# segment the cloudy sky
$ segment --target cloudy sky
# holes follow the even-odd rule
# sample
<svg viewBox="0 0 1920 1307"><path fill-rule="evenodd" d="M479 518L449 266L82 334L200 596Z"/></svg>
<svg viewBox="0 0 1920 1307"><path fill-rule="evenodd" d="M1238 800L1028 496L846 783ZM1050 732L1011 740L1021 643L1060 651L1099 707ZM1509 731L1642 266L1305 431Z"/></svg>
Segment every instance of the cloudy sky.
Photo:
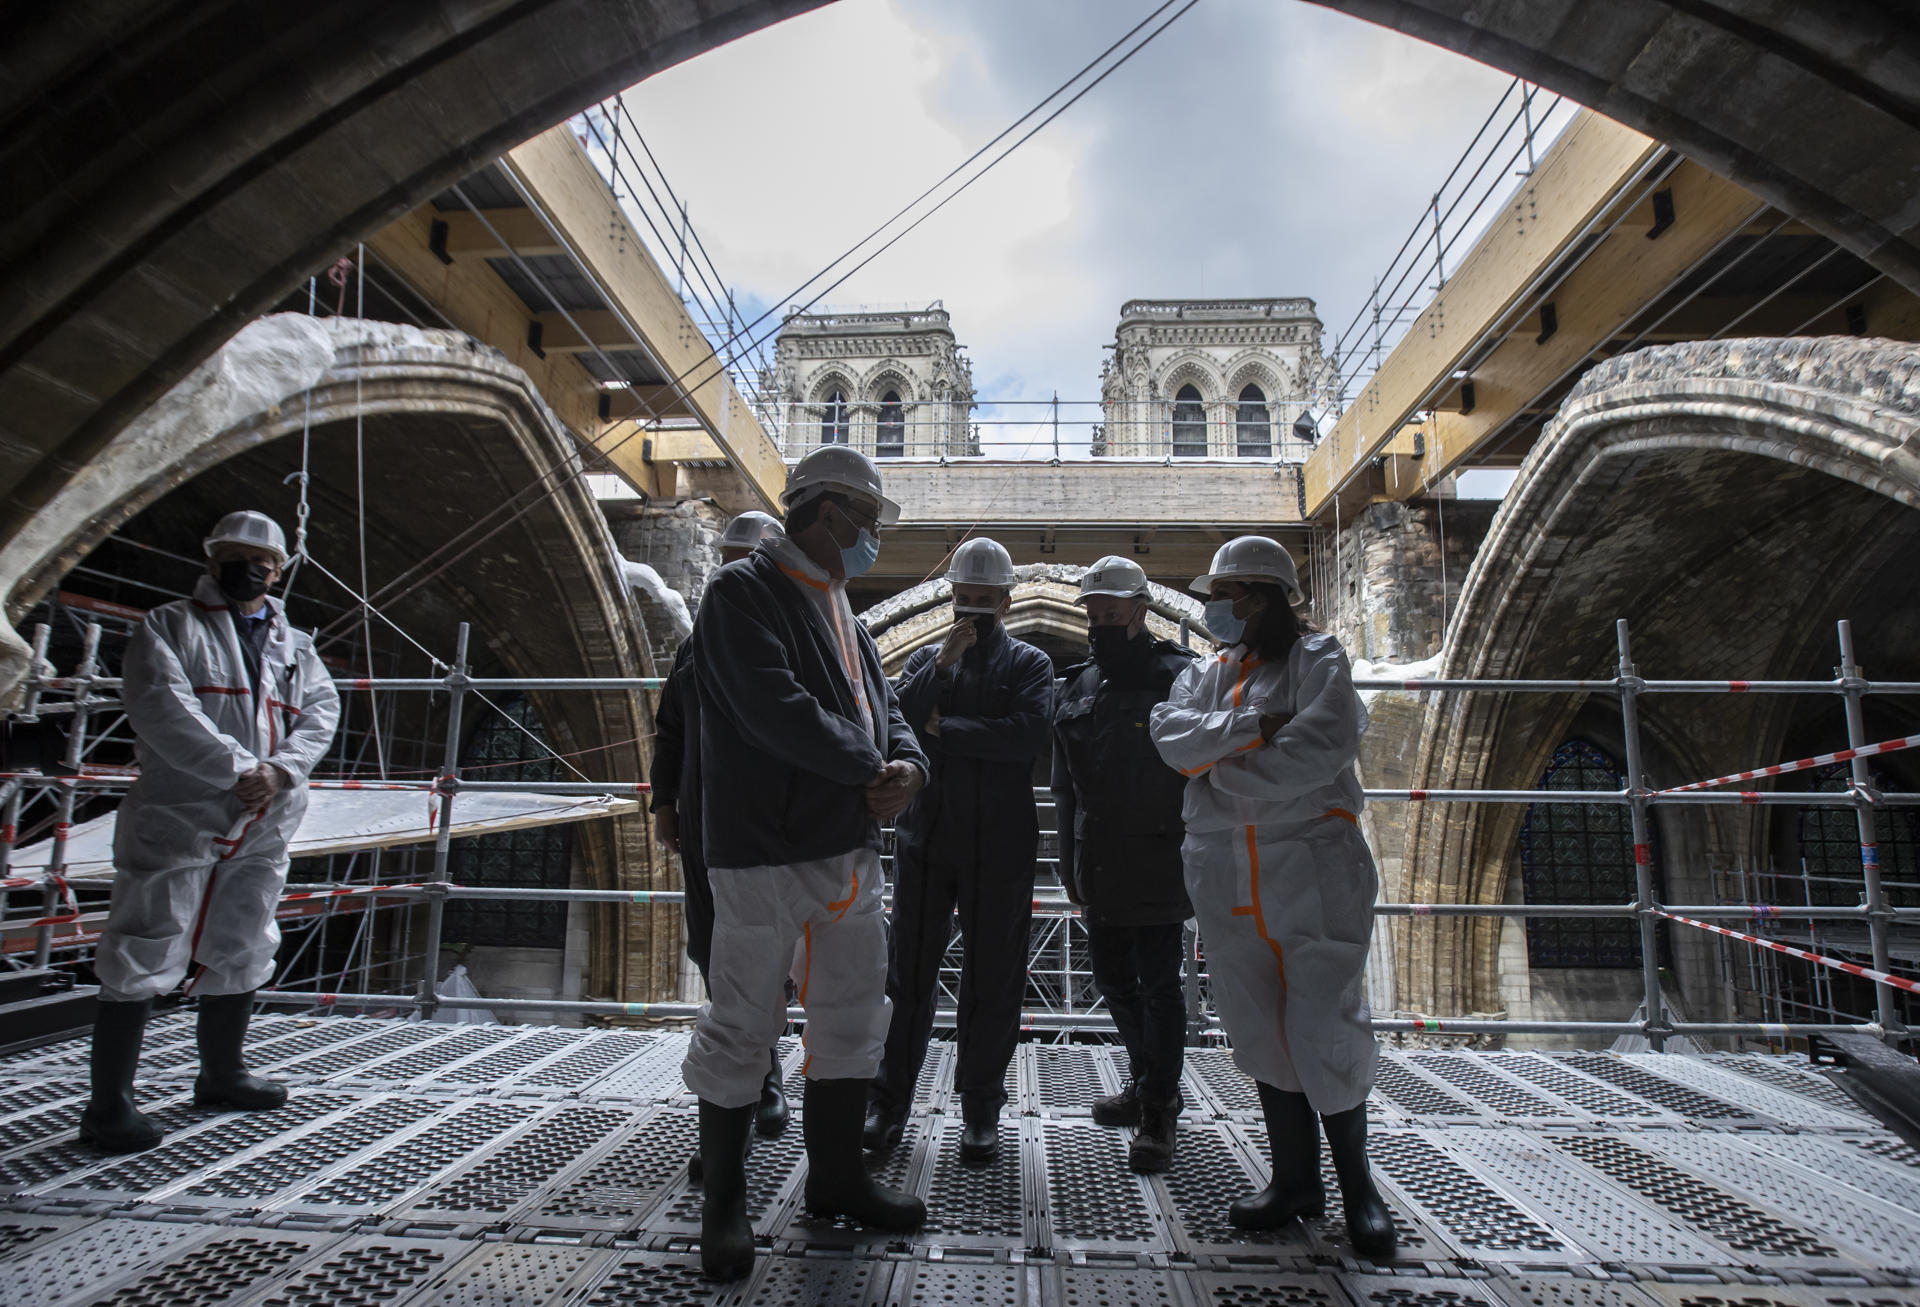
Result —
<svg viewBox="0 0 1920 1307"><path fill-rule="evenodd" d="M1504 73L1298 0L1202 0L1152 44L946 208L826 298L828 305L945 301L983 399L1097 399L1100 364L1123 301L1134 297L1311 296L1332 339L1361 306L1433 192L1511 79ZM716 263L744 305L785 305L801 283L1023 113L1155 7L1156 0L839 0L658 75L627 93L627 103ZM1003 440L1031 438L1017 428L988 429Z"/></svg>

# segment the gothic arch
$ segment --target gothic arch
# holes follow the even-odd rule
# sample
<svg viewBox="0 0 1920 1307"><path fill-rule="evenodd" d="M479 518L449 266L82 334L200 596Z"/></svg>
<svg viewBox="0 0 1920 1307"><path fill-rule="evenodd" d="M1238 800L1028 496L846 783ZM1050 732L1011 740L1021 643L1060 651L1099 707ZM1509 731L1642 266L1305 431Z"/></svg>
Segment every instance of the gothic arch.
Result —
<svg viewBox="0 0 1920 1307"><path fill-rule="evenodd" d="M1199 351L1188 349L1174 355L1162 363L1155 376L1154 397L1170 404L1181 387L1187 384L1195 384L1210 412L1226 398L1226 387L1218 366L1211 357Z"/></svg>
<svg viewBox="0 0 1920 1307"><path fill-rule="evenodd" d="M1043 645L1085 650L1087 621L1077 604L1078 582L1086 567L1074 565L1037 564L1016 566L1012 610L1006 624L1011 634ZM912 651L942 638L954 620L949 607L951 588L944 579L928 580L859 615L874 637L889 675L899 675ZM1203 606L1195 598L1150 582L1148 627L1155 636L1178 641L1184 619L1193 648L1210 650L1212 642L1204 635Z"/></svg>
<svg viewBox="0 0 1920 1307"><path fill-rule="evenodd" d="M1610 678L1616 661L1613 619L1630 621L1636 670L1645 677L1717 679L1826 678L1833 663L1833 619L1850 616L1874 675L1893 679L1920 671L1906 628L1920 541L1920 352L1904 343L1844 338L1705 342L1648 349L1597 366L1582 379L1529 455L1464 583L1439 673L1442 677ZM1422 720L1412 787L1529 788L1587 699L1478 693L1435 697ZM1772 696L1650 697L1642 701L1651 785L1669 785L1776 761L1795 705ZM1419 805L1409 810L1401 900L1496 902L1503 898L1521 813L1503 806ZM1396 1006L1430 1013L1498 1009L1497 926L1485 920L1436 920L1396 926ZM1655 816L1703 861L1759 853L1767 809L1662 809ZM1699 870L1669 858L1668 888Z"/></svg>
<svg viewBox="0 0 1920 1307"><path fill-rule="evenodd" d="M861 403L878 405L888 389L897 391L903 404L910 405L919 402L919 390L906 366L896 359L886 359L868 369L860 381L856 399Z"/></svg>
<svg viewBox="0 0 1920 1307"><path fill-rule="evenodd" d="M1255 384L1261 388L1270 407L1298 401L1304 393L1292 368L1263 350L1249 349L1235 354L1222 365L1221 370L1226 379L1222 395L1235 401L1246 385Z"/></svg>
<svg viewBox="0 0 1920 1307"><path fill-rule="evenodd" d="M817 408L825 403L827 397L836 385L843 391L849 405L859 402L862 392L843 366L836 364L828 364L816 370L809 379L806 391L806 404L811 408Z"/></svg>

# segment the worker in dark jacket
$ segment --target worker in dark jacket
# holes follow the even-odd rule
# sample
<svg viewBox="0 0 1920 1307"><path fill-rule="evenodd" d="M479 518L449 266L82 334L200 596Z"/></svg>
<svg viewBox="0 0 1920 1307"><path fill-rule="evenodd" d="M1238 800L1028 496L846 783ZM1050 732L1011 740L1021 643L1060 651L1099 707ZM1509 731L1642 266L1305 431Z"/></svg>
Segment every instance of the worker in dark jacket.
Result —
<svg viewBox="0 0 1920 1307"><path fill-rule="evenodd" d="M1005 1074L1016 1047L1026 982L1038 824L1033 792L1034 764L1046 751L1053 673L1048 656L1004 631L1015 575L1008 551L992 540L975 538L956 549L948 575L957 620L941 645L914 651L897 686L905 717L926 748L934 766L928 787L898 821L888 994L895 1008L881 1072L874 1082L865 1136L868 1148L892 1147L899 1140L932 1029L937 978L957 910L964 951L958 994L956 1086L963 1106L962 1159L987 1162L997 1154Z"/></svg>
<svg viewBox="0 0 1920 1307"><path fill-rule="evenodd" d="M786 1024L785 980L791 975L806 1013L803 1127L808 1164L804 1197L808 1211L889 1230L915 1230L926 1214L919 1198L876 1184L866 1172L860 1138L867 1085L879 1065L889 1018L880 823L893 820L924 786L929 766L904 720L872 639L850 611L845 582L868 571L879 552L878 530L899 518L872 460L844 445L815 448L792 468L783 495L788 533L714 574L701 603L695 629L704 846L716 914L708 970L710 1000L699 1017L683 1067L684 1082L697 1095L704 1184L700 1256L709 1277L731 1280L748 1275L754 1263L753 1231L747 1216L744 1153L771 1046Z"/></svg>
<svg viewBox="0 0 1920 1307"><path fill-rule="evenodd" d="M1052 785L1060 834L1060 876L1070 898L1082 906L1089 937L1093 978L1128 1052L1130 1079L1122 1093L1095 1101L1092 1114L1099 1124L1138 1127L1128 1153L1135 1171L1164 1171L1173 1158L1186 1020L1182 990L1183 924L1193 913L1184 885L1182 805L1186 779L1162 761L1149 734L1149 714L1196 657L1178 645L1154 639L1145 629L1148 580L1138 564L1110 555L1083 573L1079 601L1087 611L1092 659L1066 673L1054 716Z"/></svg>
<svg viewBox="0 0 1920 1307"><path fill-rule="evenodd" d="M695 642L690 634L682 643L656 709L653 758L649 779L657 839L680 858L686 897L683 907L688 955L706 981L713 929L713 897L702 849L699 756L699 708L694 677ZM784 535L779 522L768 514L750 511L733 518L721 536L720 553L723 565L745 558L763 540ZM770 1065L754 1115L757 1133L770 1138L782 1134L791 1118L784 1094L777 1045L770 1052ZM696 1182L701 1176L698 1151L689 1170Z"/></svg>

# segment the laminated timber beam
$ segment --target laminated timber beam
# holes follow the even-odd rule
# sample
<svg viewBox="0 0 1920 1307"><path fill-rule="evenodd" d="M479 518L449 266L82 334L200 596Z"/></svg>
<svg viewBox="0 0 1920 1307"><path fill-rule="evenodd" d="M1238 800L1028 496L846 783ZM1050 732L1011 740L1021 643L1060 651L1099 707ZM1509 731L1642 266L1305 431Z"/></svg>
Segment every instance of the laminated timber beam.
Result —
<svg viewBox="0 0 1920 1307"><path fill-rule="evenodd" d="M1316 518L1331 513L1333 495L1371 482L1370 465L1409 418L1470 359L1470 355L1525 307L1530 294L1575 252L1583 237L1602 226L1635 180L1657 168L1662 149L1655 141L1590 111L1581 112L1419 316L1306 463L1307 515ZM1680 233L1677 227L1650 241L1644 227L1622 236L1664 256ZM1742 223L1764 206L1748 195Z"/></svg>
<svg viewBox="0 0 1920 1307"><path fill-rule="evenodd" d="M1194 521L1196 505L1204 505L1208 521L1256 531L1300 523L1297 467L1247 463L1153 462L1100 459L1057 465L1017 462L881 463L887 494L901 504L903 524L967 528L980 522L1050 524L1055 527L1108 526L1145 531L1154 527L1178 527Z"/></svg>

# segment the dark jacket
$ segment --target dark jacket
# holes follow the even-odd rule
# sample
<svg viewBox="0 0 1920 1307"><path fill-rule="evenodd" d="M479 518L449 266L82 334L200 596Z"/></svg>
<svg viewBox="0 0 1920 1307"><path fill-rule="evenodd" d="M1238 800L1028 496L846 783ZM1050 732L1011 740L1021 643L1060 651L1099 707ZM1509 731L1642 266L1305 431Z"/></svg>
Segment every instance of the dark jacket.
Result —
<svg viewBox="0 0 1920 1307"><path fill-rule="evenodd" d="M965 652L949 674L941 675L936 666L938 645L915 650L896 686L903 714L932 759L930 784L900 816L896 830L896 846L907 857L936 837L970 850L975 865L1013 865L1020 874L1031 874L1038 835L1033 773L1035 760L1046 755L1054 674L1050 659L1040 649L1010 637L996 621L990 633ZM941 716L939 734L929 734L926 728L936 708Z"/></svg>
<svg viewBox="0 0 1920 1307"><path fill-rule="evenodd" d="M1191 916L1182 863L1184 777L1162 761L1149 735L1150 709L1166 699L1176 678L1194 661L1196 655L1168 641L1156 641L1137 674L1109 680L1091 660L1067 671L1054 712L1052 789L1060 831L1061 872L1093 923L1116 925L1173 924Z"/></svg>
<svg viewBox="0 0 1920 1307"><path fill-rule="evenodd" d="M908 729L871 637L856 623L880 743L867 733L833 639L773 557L763 549L714 573L701 603L693 637L699 646L693 674L699 691L700 774L717 782L703 786L703 846L709 867L735 868L796 863L881 847L880 828L866 808L864 787L885 762L904 760L927 770L928 762Z"/></svg>
<svg viewBox="0 0 1920 1307"><path fill-rule="evenodd" d="M653 760L649 775L651 790L650 810L656 812L663 806L674 806L679 824L682 865L704 866L702 851L698 696L693 671L695 642L690 635L680 646L656 709Z"/></svg>

